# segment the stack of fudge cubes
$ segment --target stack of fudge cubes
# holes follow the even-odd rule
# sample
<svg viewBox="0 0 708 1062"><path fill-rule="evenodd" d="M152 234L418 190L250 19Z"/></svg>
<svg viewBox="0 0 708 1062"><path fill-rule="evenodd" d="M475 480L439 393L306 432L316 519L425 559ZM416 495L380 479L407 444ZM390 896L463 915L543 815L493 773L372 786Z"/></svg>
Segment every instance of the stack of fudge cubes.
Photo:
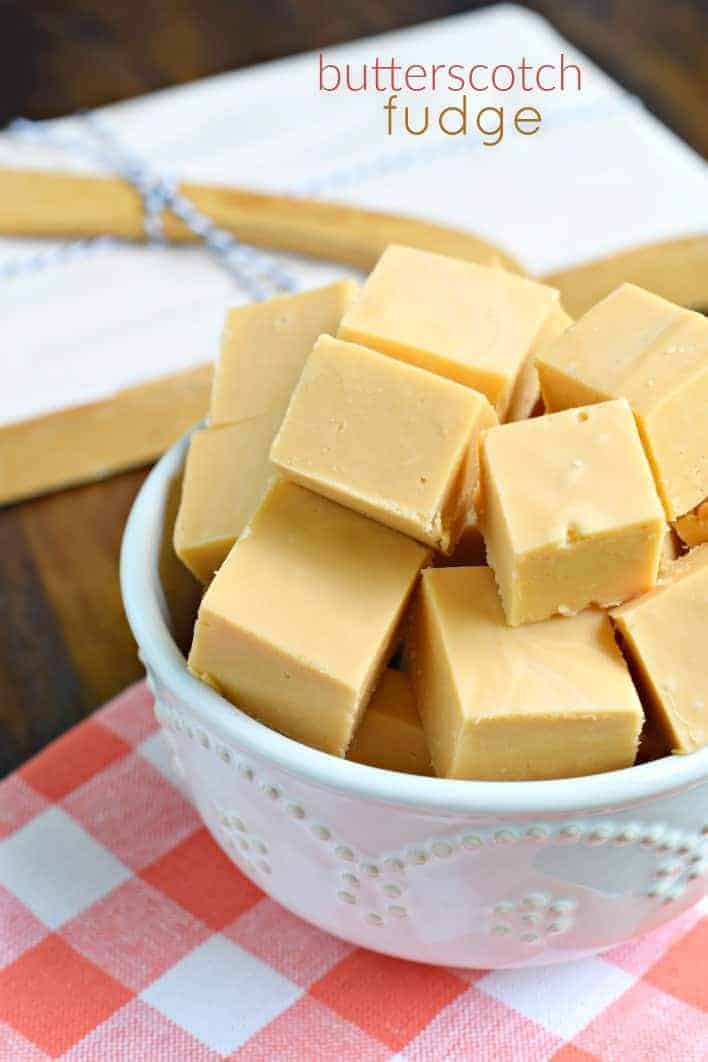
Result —
<svg viewBox="0 0 708 1062"><path fill-rule="evenodd" d="M459 779L526 780L573 777L626 767L635 762L640 738L655 754L692 751L708 742L708 320L629 284L621 286L573 324L554 289L502 270L402 246L389 246L361 289L350 281L233 310L227 316L207 427L192 435L174 538L177 554L206 587L197 618L188 667L240 709L288 737L331 754L394 770Z"/></svg>

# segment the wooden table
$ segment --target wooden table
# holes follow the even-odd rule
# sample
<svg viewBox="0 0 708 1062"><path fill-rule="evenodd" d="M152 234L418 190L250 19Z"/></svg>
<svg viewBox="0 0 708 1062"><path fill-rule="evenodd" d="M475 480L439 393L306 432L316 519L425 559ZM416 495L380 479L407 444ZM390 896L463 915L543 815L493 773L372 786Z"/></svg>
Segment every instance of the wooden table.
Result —
<svg viewBox="0 0 708 1062"><path fill-rule="evenodd" d="M114 6L105 0L38 0L31 5L12 0L4 5L0 41L0 120L17 115L45 117L96 105L228 69L484 5L436 0L403 4L390 0L347 0L329 7L326 25L322 25L320 0L281 0L265 5L203 0L196 19L193 8L173 0L154 6L132 0ZM0 615L4 632L0 638L0 775L14 767L142 673L121 606L117 569L119 546L125 518L146 472L135 471L101 482L0 510ZM644 0L541 0L527 5L547 16L567 38L596 60L701 152L708 153L708 125L698 103L708 92L706 53L708 18L703 0Z"/></svg>

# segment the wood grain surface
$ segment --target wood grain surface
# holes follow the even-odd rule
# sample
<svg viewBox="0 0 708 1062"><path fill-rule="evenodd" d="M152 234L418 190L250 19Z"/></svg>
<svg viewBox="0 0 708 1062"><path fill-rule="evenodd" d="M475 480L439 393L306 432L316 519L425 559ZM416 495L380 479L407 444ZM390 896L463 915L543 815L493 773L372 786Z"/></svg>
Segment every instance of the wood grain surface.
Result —
<svg viewBox="0 0 708 1062"><path fill-rule="evenodd" d="M153 5L131 0L116 5L100 0L5 0L0 11L0 122L20 114L38 119L89 107L236 67L487 5L439 0L348 0L329 6L324 20L320 0L267 0L258 4L203 0L198 5L178 0ZM146 472L134 471L111 479L0 510L0 774L10 770L142 673L122 611L118 582L118 553L124 521ZM563 34L602 65L699 151L708 153L708 124L698 103L708 93L708 14L704 0L643 0L542 0L525 5L547 16ZM194 586L173 571L179 608L186 614L194 603Z"/></svg>

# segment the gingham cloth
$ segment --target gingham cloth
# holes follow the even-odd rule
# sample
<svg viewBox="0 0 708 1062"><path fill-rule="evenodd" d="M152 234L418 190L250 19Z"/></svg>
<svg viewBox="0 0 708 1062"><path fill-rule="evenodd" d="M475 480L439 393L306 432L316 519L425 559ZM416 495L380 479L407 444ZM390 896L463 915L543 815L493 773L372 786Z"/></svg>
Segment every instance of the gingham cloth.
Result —
<svg viewBox="0 0 708 1062"><path fill-rule="evenodd" d="M348 945L306 924L274 903L229 862L173 782L147 689L141 682L121 695L0 784L0 1059L4 1062L33 1062L53 1058L90 1062L182 1062L221 1059L362 1062L378 1059L581 1062L584 1058L629 1062L696 1062L708 1058L708 904L703 903L648 937L597 957L555 967L497 972L434 968L385 957Z"/></svg>

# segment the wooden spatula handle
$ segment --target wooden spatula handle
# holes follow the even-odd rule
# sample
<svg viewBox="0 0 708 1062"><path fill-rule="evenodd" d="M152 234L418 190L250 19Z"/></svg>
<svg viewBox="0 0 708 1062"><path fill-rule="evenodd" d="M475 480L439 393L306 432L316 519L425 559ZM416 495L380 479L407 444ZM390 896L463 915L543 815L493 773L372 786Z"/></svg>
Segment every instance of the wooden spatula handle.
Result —
<svg viewBox="0 0 708 1062"><path fill-rule="evenodd" d="M224 187L183 183L179 190L217 224L248 244L299 253L369 270L389 242L406 243L475 261L498 264L517 272L523 272L521 266L508 254L477 236L422 220L361 209L313 199L264 194ZM138 193L127 183L117 179L43 171L1 170L0 175L0 234L71 238L106 235L135 240L144 238L143 204ZM166 238L177 241L190 241L195 238L178 218L168 213L163 220Z"/></svg>
<svg viewBox="0 0 708 1062"><path fill-rule="evenodd" d="M543 281L560 289L565 309L576 318L623 282L632 282L683 306L708 313L708 234L688 237L643 245L605 258L585 263L575 267L546 275Z"/></svg>
<svg viewBox="0 0 708 1062"><path fill-rule="evenodd" d="M228 187L183 183L179 190L219 225L247 243L266 248L295 252L369 271L386 245L395 241L487 264L497 264L521 274L525 271L512 256L476 235L421 219L361 209L347 205L304 198L257 193ZM48 171L0 169L0 234L72 238L105 235L137 240L145 238L142 199L130 185L119 179ZM559 288L567 311L576 317L624 281L631 281L682 305L708 310L708 235L703 234L644 246L544 276L542 280ZM195 239L182 223L168 212L163 220L166 237L177 242Z"/></svg>

